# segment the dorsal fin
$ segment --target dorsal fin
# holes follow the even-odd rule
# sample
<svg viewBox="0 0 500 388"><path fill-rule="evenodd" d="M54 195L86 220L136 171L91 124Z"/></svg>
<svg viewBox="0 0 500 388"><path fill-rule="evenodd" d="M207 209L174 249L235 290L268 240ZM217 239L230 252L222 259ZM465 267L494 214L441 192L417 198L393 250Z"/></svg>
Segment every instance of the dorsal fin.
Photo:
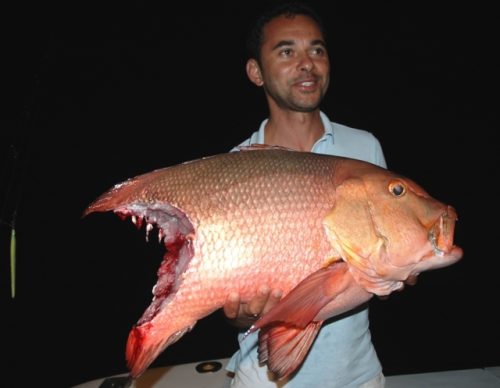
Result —
<svg viewBox="0 0 500 388"><path fill-rule="evenodd" d="M261 144L250 144L252 145L244 146L238 146L233 149L235 151L246 151L265 150L274 149L279 150L292 151L296 151L294 149L282 146L275 145Z"/></svg>

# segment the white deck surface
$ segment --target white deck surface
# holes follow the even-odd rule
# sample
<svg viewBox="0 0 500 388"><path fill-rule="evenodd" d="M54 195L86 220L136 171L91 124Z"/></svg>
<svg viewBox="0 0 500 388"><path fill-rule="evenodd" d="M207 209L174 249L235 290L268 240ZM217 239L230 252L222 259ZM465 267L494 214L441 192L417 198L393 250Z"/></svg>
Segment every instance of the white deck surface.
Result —
<svg viewBox="0 0 500 388"><path fill-rule="evenodd" d="M500 388L500 366L483 368L426 373L390 376L386 376L386 388L477 388ZM193 363L148 369L140 378L133 382L130 388L153 388L167 387L190 388L222 388L225 378L225 369L228 359L212 360L223 365L218 371L200 373L195 368L203 363ZM99 388L106 378L105 377L77 385L72 388ZM119 377L127 375L123 374L109 377ZM113 387L113 383L106 386Z"/></svg>

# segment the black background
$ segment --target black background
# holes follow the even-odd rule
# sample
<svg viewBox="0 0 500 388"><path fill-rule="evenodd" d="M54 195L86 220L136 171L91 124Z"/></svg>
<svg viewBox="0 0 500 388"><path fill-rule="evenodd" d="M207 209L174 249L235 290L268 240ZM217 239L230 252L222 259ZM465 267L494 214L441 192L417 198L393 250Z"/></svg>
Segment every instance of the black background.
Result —
<svg viewBox="0 0 500 388"><path fill-rule="evenodd" d="M1 12L3 46L1 151L0 202L1 208L0 249L1 345L8 386L28 386L31 381L49 382L54 386L67 386L125 371L124 348L129 330L149 304L163 250L155 243L145 243L143 235L111 213L80 218L85 207L109 187L141 172L228 150L249 136L267 115L263 92L248 81L245 74L244 34L248 24L265 2L261 1L213 2L152 5L140 2L59 4L48 2L10 6ZM498 89L495 78L499 67L495 13L478 2L439 8L421 3L377 2L314 2L327 24L332 70L331 88L322 108L335 121L371 131L380 139L390 168L419 182L432 196L455 207L459 215L455 241L466 251L463 260L453 266L423 274L416 286L371 303L372 335L386 375L500 365L498 250L498 153L496 144ZM206 318L154 362L156 366L227 357L236 349L235 331L218 312ZM10 299L8 262L11 214L17 207L17 296Z"/></svg>

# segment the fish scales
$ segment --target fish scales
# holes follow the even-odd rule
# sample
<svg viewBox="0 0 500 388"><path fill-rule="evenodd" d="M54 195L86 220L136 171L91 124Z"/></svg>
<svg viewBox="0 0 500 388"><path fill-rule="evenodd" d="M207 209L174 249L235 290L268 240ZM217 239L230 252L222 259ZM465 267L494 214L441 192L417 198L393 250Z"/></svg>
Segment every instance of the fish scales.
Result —
<svg viewBox="0 0 500 388"><path fill-rule="evenodd" d="M228 290L237 290L245 298L251 297L256 291L255 279L270 284L276 284L286 292L307 274L324 265L335 253L324 236L322 220L332 205L335 190L331 184L335 167L327 157L322 163L322 158L315 155L307 162L293 153L286 152L270 153L268 158L249 152L231 153L227 158L205 158L202 163L190 162L181 165L177 168L163 170L160 176L133 200L146 199L149 204L153 198L162 198L185 213L196 231L196 237L193 241L195 253L182 277L183 290L177 294L178 298L189 298L203 285L208 310L213 310L213 302L222 303L227 298ZM203 308L199 299L193 303ZM286 261L286 266L276 265ZM274 271L268 271L269 266L274 267Z"/></svg>
<svg viewBox="0 0 500 388"><path fill-rule="evenodd" d="M260 285L267 284L283 290L285 296L278 305L262 317L250 330L261 329L259 340L260 358L280 380L293 372L303 360L324 319L349 310L368 300L373 294L384 295L402 287L404 281L424 271L452 264L461 258L463 251L452 243L456 213L453 208L433 199L414 182L375 165L352 159L266 147L255 149L212 156L161 169L129 179L105 192L85 210L84 215L98 211L113 211L125 218L130 216L136 224L157 225L166 248L166 254L158 272L158 280L153 290L153 300L131 331L127 342L126 357L131 376L137 378L165 348L178 340L201 319L222 306L232 290L238 292L244 301L252 298Z"/></svg>

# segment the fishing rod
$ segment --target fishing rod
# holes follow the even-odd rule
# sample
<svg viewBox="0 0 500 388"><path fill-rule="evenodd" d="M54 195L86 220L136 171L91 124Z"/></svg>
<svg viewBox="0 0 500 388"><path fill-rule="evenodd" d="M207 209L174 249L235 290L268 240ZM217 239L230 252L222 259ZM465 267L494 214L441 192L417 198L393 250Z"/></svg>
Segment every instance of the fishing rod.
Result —
<svg viewBox="0 0 500 388"><path fill-rule="evenodd" d="M40 78L47 65L50 47L50 39L48 39L46 48L42 50L39 69L34 75L31 91L26 99L23 110L21 123L8 140L3 144L8 144L8 149L6 153L4 167L0 182L2 183L0 187L4 187L3 200L0 213L0 225L5 226L10 229L9 257L10 291L11 298L14 299L16 295L17 242L16 231L18 210L23 196L24 184L26 170L29 166L30 152L29 131L36 126L36 106L41 88L41 83Z"/></svg>
<svg viewBox="0 0 500 388"><path fill-rule="evenodd" d="M2 209L0 215L0 224L7 226L10 230L9 256L10 292L11 299L14 299L16 294L16 261L17 263L16 249L17 245L16 240L16 232L17 210L20 204L23 171L20 165L19 157L20 153L18 147L13 140L9 146L9 151L6 156L7 162L3 165L6 166L4 173L6 184L1 185L6 188ZM9 163L11 167L9 172Z"/></svg>

